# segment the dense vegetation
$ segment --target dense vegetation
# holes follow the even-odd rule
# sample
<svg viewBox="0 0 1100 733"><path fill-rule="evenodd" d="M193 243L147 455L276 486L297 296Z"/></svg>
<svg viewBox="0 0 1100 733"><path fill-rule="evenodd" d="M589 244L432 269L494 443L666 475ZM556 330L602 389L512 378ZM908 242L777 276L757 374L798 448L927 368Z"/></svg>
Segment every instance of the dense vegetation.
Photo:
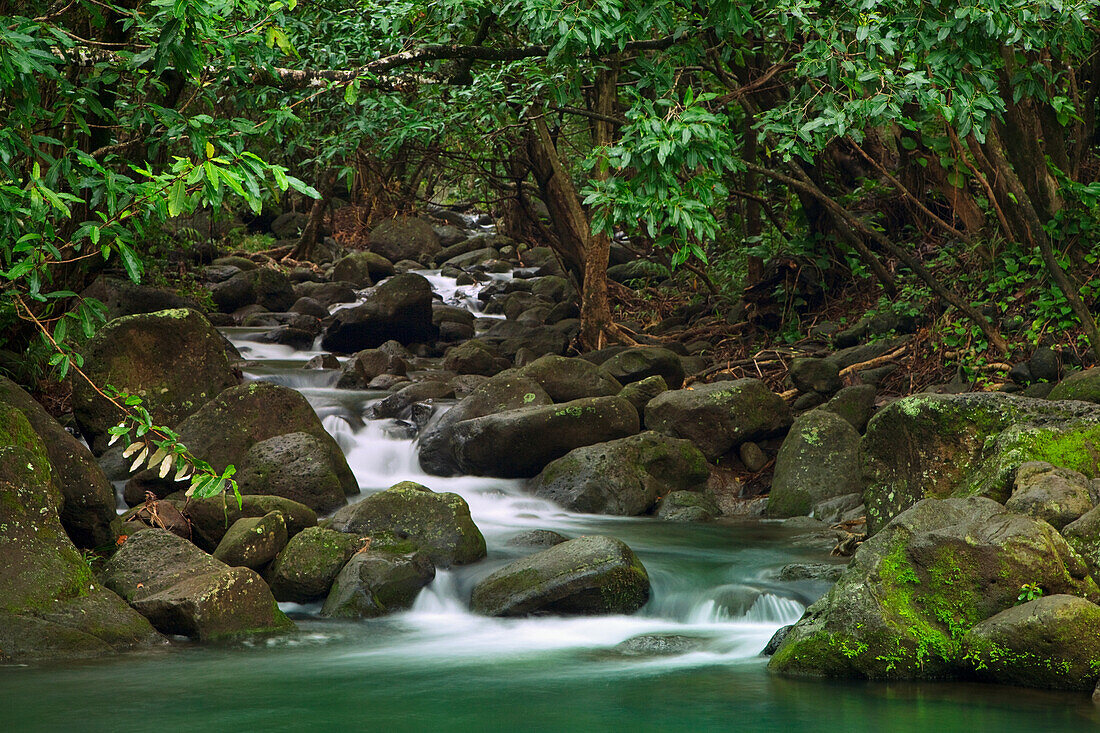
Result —
<svg viewBox="0 0 1100 733"><path fill-rule="evenodd" d="M75 296L102 268L120 266L135 280L167 251L184 248L198 218L173 227L165 222L195 213L264 215L279 206L303 206L319 220L336 197L349 201L369 220L443 201L473 200L492 210L505 234L552 245L583 286L582 341L590 346L631 337L615 325L605 275L611 238L621 234L657 263L680 269L683 290L712 288L725 304L764 289L769 305L749 310L747 332L759 339L795 338L828 296L858 292L864 305L917 315L934 329L936 344L969 369L1048 339L1077 352L1100 349L1094 318L1098 250L1090 234L1098 216L1097 96L1100 73L1092 0L965 2L893 0L786 0L770 3L603 0L563 3L546 0L344 3L327 0L158 0L148 2L0 2L0 258L4 281L0 318L8 364L45 363L67 370L75 332L91 333L99 319L94 303ZM309 226L287 260L309 259L318 228Z"/></svg>

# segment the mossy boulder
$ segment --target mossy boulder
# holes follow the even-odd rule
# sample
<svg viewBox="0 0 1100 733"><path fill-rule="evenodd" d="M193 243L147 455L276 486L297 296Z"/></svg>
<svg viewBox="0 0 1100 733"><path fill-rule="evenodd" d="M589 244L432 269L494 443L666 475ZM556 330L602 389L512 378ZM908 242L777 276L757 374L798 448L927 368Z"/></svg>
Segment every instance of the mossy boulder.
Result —
<svg viewBox="0 0 1100 733"><path fill-rule="evenodd" d="M819 358L796 358L790 363L789 374L792 382L797 389L803 392L827 395L833 395L841 389L843 383L839 375L839 368L835 362L827 359Z"/></svg>
<svg viewBox="0 0 1100 733"><path fill-rule="evenodd" d="M620 540L601 536L587 536L565 542L511 563L488 576L474 587L470 607L477 613L494 616L522 616L534 614L584 615L633 613L645 605L650 595L650 584L647 571L630 548Z"/></svg>
<svg viewBox="0 0 1100 733"><path fill-rule="evenodd" d="M648 403L659 394L668 391L668 386L662 377L656 375L625 385L617 396L630 402L638 412L640 419L644 420L645 408Z"/></svg>
<svg viewBox="0 0 1100 733"><path fill-rule="evenodd" d="M233 523L213 553L214 558L232 567L246 567L256 570L260 570L273 560L286 545L288 540L286 520L280 511L272 511L262 517L242 518Z"/></svg>
<svg viewBox="0 0 1100 733"><path fill-rule="evenodd" d="M1072 374L1061 381L1050 391L1047 397L1050 400L1073 400L1100 403L1100 366L1089 369Z"/></svg>
<svg viewBox="0 0 1100 733"><path fill-rule="evenodd" d="M281 513L286 524L288 537L292 538L306 529L317 525L317 513L307 506L280 496L256 495L243 495L239 506L236 498L229 496L220 496L201 499L187 498L173 494L170 500L190 522L191 540L203 550L213 553L231 526L241 518L252 517L262 517L274 511Z"/></svg>
<svg viewBox="0 0 1100 733"><path fill-rule="evenodd" d="M105 305L108 320L126 316L175 309L193 309L197 310L201 307L193 300L171 291L133 282L126 278L120 278L103 275L97 278L81 293L82 297L96 299Z"/></svg>
<svg viewBox="0 0 1100 733"><path fill-rule="evenodd" d="M165 530L152 528L132 535L106 564L101 574L102 581L151 622L163 634L188 636L203 641L292 630L295 626L279 609L268 587L257 573L245 567L232 568L210 556L191 543Z"/></svg>
<svg viewBox="0 0 1100 733"><path fill-rule="evenodd" d="M356 536L320 527L310 527L292 537L267 570L265 577L276 600L300 603L307 603L324 598L328 593L336 576L356 551L362 544Z"/></svg>
<svg viewBox="0 0 1100 733"><path fill-rule="evenodd" d="M426 553L417 550L407 553L402 553L368 549L353 555L337 576L322 608L321 615L329 617L376 617L410 608L422 588L435 578L435 570Z"/></svg>
<svg viewBox="0 0 1100 733"><path fill-rule="evenodd" d="M403 344L424 343L434 340L438 334L438 329L432 321L432 290L430 284L422 275L406 273L390 278L369 293L364 303L337 311L324 333L321 344L326 351L353 353L364 349L375 348L389 340L396 340Z"/></svg>
<svg viewBox="0 0 1100 733"><path fill-rule="evenodd" d="M670 389L678 390L683 385L685 370L680 356L666 348L642 346L622 350L603 362L602 366L608 373L623 385L639 381L652 376L661 376Z"/></svg>
<svg viewBox="0 0 1100 733"><path fill-rule="evenodd" d="M235 464L240 472L237 477L242 493L275 493L289 486L298 487L302 499L319 494L307 484L316 479L324 479L326 511L342 501L334 498L337 485L344 495L358 494L358 484L337 444L324 428L314 410L300 393L287 387L266 382L252 382L225 390L176 427L182 441L194 455L208 462L215 470L222 471L229 464ZM126 484L125 497L132 505L141 501L148 490L162 498L179 487L168 477L161 480L153 470L145 470ZM284 440L267 443L270 439L283 436Z"/></svg>
<svg viewBox="0 0 1100 733"><path fill-rule="evenodd" d="M406 480L338 511L333 517L332 528L338 531L351 533L357 536L370 536L375 533L388 533L398 538L411 540L423 550L435 565L444 568L476 562L487 555L484 537L471 518L468 504L459 495L447 492L437 493L419 484Z"/></svg>
<svg viewBox="0 0 1100 733"><path fill-rule="evenodd" d="M518 375L511 369L487 380L449 410L434 418L423 430L419 442L419 462L422 469L433 475L450 476L460 472L454 453L453 431L456 424L466 420L520 407L552 404L552 400L542 387L532 380Z"/></svg>
<svg viewBox="0 0 1100 733"><path fill-rule="evenodd" d="M439 238L430 223L422 219L411 217L400 217L384 221L370 231L370 249L395 263L402 260L411 260L421 263L427 263L442 250Z"/></svg>
<svg viewBox="0 0 1100 733"><path fill-rule="evenodd" d="M713 460L745 441L758 439L783 433L792 423L791 409L779 396L770 391L762 381L757 379L739 379L739 380L697 385L690 389L679 389L661 393L648 402L645 409L645 425L648 429L694 442L709 460Z"/></svg>
<svg viewBox="0 0 1100 733"><path fill-rule="evenodd" d="M1018 468L1011 495L1005 503L1007 509L1044 520L1059 530L1094 508L1088 479L1078 472L1053 466L1045 462L1037 461L1023 464Z"/></svg>
<svg viewBox="0 0 1100 733"><path fill-rule="evenodd" d="M1096 601L1100 594L1082 559L1048 523L1008 511L995 501L982 497L939 500L926 498L902 513L858 549L852 561L831 591L808 609L773 657L769 669L786 675L807 676L924 679L951 678L967 672L963 639L977 624L1015 605L1023 585L1034 583L1050 594L1070 594Z"/></svg>
<svg viewBox="0 0 1100 733"><path fill-rule="evenodd" d="M47 660L93 657L158 644L164 641L145 620L96 580L84 559L66 535L57 514L58 499L51 481L51 470L47 450L22 414L10 407L0 406L1 423L8 434L0 448L0 663L23 663Z"/></svg>
<svg viewBox="0 0 1100 733"><path fill-rule="evenodd" d="M658 498L673 491L703 489L709 475L707 463L701 452L690 442L647 431L637 435L575 449L546 466L530 483L529 489L538 496L551 500L572 511L588 513L623 515L628 516L647 513L657 503Z"/></svg>
<svg viewBox="0 0 1100 733"><path fill-rule="evenodd" d="M379 254L367 251L359 251L350 254L336 261L333 266L332 275L332 280L350 282L361 288L369 287L372 283L395 274L393 262Z"/></svg>
<svg viewBox="0 0 1100 733"><path fill-rule="evenodd" d="M1100 507L1096 507L1062 528L1061 533L1068 543L1084 560L1088 566L1094 578L1100 577Z"/></svg>
<svg viewBox="0 0 1100 733"><path fill-rule="evenodd" d="M860 435L850 423L837 415L820 410L812 410L795 420L777 455L773 479L768 501L768 516L781 518L808 515L817 504L828 499L859 492L861 488L859 476L859 451Z"/></svg>
<svg viewBox="0 0 1100 733"><path fill-rule="evenodd" d="M443 369L459 374L472 374L486 376L492 376L498 373L508 366L507 361L497 357L489 347L479 341L471 340L460 345L449 348L444 356Z"/></svg>
<svg viewBox="0 0 1100 733"><path fill-rule="evenodd" d="M383 374L389 374L402 376L406 374L409 365L404 359L384 349L365 349L355 354L344 363L336 387L343 389L366 389L373 379Z"/></svg>
<svg viewBox="0 0 1100 733"><path fill-rule="evenodd" d="M1100 466L1093 446L1100 442L1100 406L1079 402L1058 402L994 393L972 393L957 395L917 395L896 401L881 410L871 419L861 443L862 482L869 531L873 532L922 498L981 495L1003 502L1009 497L1015 472L1022 463L1041 461L1080 472L1091 479L1100 475Z"/></svg>
<svg viewBox="0 0 1100 733"><path fill-rule="evenodd" d="M453 426L454 455L462 473L510 478L533 477L552 461L563 456L573 449L626 437L639 431L638 416L632 405L617 396L581 399L561 404L519 408L459 422Z"/></svg>
<svg viewBox="0 0 1100 733"><path fill-rule="evenodd" d="M71 435L27 393L9 379L0 376L0 404L21 412L44 445L52 468L51 479L55 486L60 503L59 507L60 519L70 539L79 547L94 548L113 545L118 535L115 491L88 449ZM0 423L0 445L16 445L21 441L13 434L18 424L12 417L3 417Z"/></svg>
<svg viewBox="0 0 1100 733"><path fill-rule="evenodd" d="M656 516L660 519L669 521L690 522L702 522L709 521L721 514L721 510L709 496L701 492L680 490L671 492L661 498L656 511Z"/></svg>
<svg viewBox="0 0 1100 733"><path fill-rule="evenodd" d="M622 385L602 367L582 359L550 355L545 355L524 366L519 370L519 374L538 383L555 402L566 402L589 397L600 397L617 395L622 389Z"/></svg>
<svg viewBox="0 0 1100 733"><path fill-rule="evenodd" d="M966 660L972 664L976 676L983 681L1020 686L1069 690L1092 691L1100 678L1100 607L1085 599L1070 595L1049 595L1003 611L976 625L963 640Z"/></svg>
<svg viewBox="0 0 1100 733"><path fill-rule="evenodd" d="M120 410L96 390L109 385L127 393L141 397L156 424L174 426L227 388L239 383L226 352L224 340L206 317L194 310L178 309L123 317L113 320L97 332L83 349L85 378L78 374L73 375L73 411L78 425L94 454L99 455L106 450L109 437L107 430L121 421Z"/></svg>
<svg viewBox="0 0 1100 733"><path fill-rule="evenodd" d="M211 297L222 313L231 313L249 305L258 305L269 311L276 312L285 312L290 309L299 296L295 294L294 287L284 273L268 268L259 268L240 272L223 282L215 284L211 289Z"/></svg>
<svg viewBox="0 0 1100 733"><path fill-rule="evenodd" d="M844 387L831 398L828 402L817 409L833 413L843 418L861 433L865 430L867 423L874 411L876 392L875 386L868 384L861 384Z"/></svg>

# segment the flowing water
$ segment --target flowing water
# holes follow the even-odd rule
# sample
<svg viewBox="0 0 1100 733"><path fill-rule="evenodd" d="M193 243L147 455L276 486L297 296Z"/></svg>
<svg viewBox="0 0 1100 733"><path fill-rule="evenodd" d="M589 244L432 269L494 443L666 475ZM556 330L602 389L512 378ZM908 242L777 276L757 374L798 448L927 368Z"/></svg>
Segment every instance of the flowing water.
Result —
<svg viewBox="0 0 1100 733"><path fill-rule="evenodd" d="M418 466L412 426L393 420L370 420L368 409L383 393L334 389L335 374L300 368L315 353L248 341L255 329L226 329L250 364L246 376L277 382L302 391L344 451L365 496L405 479L464 496L487 541L489 558L471 567L440 571L408 612L370 621L332 621L318 618L319 605L282 604L300 630L285 637L221 646L178 643L169 650L61 667L0 669L0 714L5 730L145 731L297 730L492 731L652 730L823 731L1015 731L1100 729L1100 716L1086 697L966 684L880 684L795 681L769 676L761 650L778 627L792 622L829 586L815 581L779 582L775 574L787 562L826 560L819 551L797 547L788 531L776 524L676 524L648 518L624 518L574 514L524 493L521 482L473 477L440 478L424 474ZM470 614L466 605L474 583L527 551L507 545L509 538L528 529L551 529L566 535L605 534L621 538L635 550L651 574L652 599L636 616L494 619ZM480 311L476 287L460 288L434 271L424 273L447 302ZM645 655L622 643L638 635L661 635L674 653Z"/></svg>

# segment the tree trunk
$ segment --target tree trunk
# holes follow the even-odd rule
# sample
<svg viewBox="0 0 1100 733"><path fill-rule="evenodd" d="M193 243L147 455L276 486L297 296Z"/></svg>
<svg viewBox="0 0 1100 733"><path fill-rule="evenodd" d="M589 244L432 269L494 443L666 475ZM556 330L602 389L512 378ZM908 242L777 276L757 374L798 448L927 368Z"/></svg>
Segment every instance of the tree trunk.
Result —
<svg viewBox="0 0 1100 733"><path fill-rule="evenodd" d="M588 221L572 182L562 163L550 132L543 115L536 115L531 122L535 133L529 138L528 152L533 172L550 215L551 222L558 239L558 252L566 266L580 279L585 269L584 259L590 233Z"/></svg>

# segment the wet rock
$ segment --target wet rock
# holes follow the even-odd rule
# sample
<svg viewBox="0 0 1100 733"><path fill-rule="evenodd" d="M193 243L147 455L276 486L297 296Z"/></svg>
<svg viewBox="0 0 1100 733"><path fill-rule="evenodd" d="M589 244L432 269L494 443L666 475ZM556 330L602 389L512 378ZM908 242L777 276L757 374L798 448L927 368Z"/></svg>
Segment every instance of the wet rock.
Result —
<svg viewBox="0 0 1100 733"><path fill-rule="evenodd" d="M315 340L316 333L286 325L276 327L251 339L256 342L284 345L297 350L307 350L311 348Z"/></svg>
<svg viewBox="0 0 1100 733"><path fill-rule="evenodd" d="M656 375L625 385L617 395L631 403L637 411L640 419L644 419L644 413L646 405L659 394L668 391L668 386L660 375Z"/></svg>
<svg viewBox="0 0 1100 733"><path fill-rule="evenodd" d="M1078 472L1057 467L1045 462L1027 462L1018 468L1011 496L1005 503L1005 508L1046 521L1059 530L1080 517L1093 508L1088 479Z"/></svg>
<svg viewBox="0 0 1100 733"><path fill-rule="evenodd" d="M747 470L753 473L761 471L768 464L768 457L760 447L754 442L749 441L742 443L738 450L739 457Z"/></svg>
<svg viewBox="0 0 1100 733"><path fill-rule="evenodd" d="M1096 403L1100 403L1100 366L1089 369L1072 374L1057 384L1048 395L1049 400L1076 400Z"/></svg>
<svg viewBox="0 0 1100 733"><path fill-rule="evenodd" d="M117 278L103 275L97 278L82 292L82 297L98 300L105 305L107 318L111 320L125 316L142 314L174 309L192 309L198 311L202 310L194 300L181 296L174 292L132 282L128 279Z"/></svg>
<svg viewBox="0 0 1100 733"><path fill-rule="evenodd" d="M352 283L358 288L369 287L372 283L395 274L394 263L382 256L370 251L360 251L348 255L336 261L333 266L332 275L332 280Z"/></svg>
<svg viewBox="0 0 1100 733"><path fill-rule="evenodd" d="M1097 469L1091 456L1079 446L1100 441L1100 407L1078 402L1053 402L995 393L975 393L960 395L919 395L899 400L880 410L871 420L861 444L864 496L868 512L868 528L872 533L909 506L926 497L942 497L981 494L999 501L1007 501L1017 467L1029 461L1046 461L1093 477Z"/></svg>
<svg viewBox="0 0 1100 733"><path fill-rule="evenodd" d="M413 482L407 481L372 495L357 503L339 510L333 517L332 529L366 537L378 532L390 533L400 539L407 539L419 546L436 566L444 568L472 563L486 556L485 539L470 517L469 507L461 497L452 493L438 493Z"/></svg>
<svg viewBox="0 0 1100 733"><path fill-rule="evenodd" d="M972 663L977 677L985 681L1018 686L1087 691L1092 691L1100 678L1100 607L1085 599L1069 595L1052 595L1039 598L1005 610L977 624L964 639L963 644L967 660Z"/></svg>
<svg viewBox="0 0 1100 733"><path fill-rule="evenodd" d="M830 412L812 411L795 420L777 455L774 475L768 503L768 515L774 517L786 517L808 515L815 505L825 500L852 493L859 493L861 489L859 474L859 433L844 419Z"/></svg>
<svg viewBox="0 0 1100 733"><path fill-rule="evenodd" d="M306 505L278 496L254 495L243 495L239 506L235 497L222 496L200 499L183 497L182 493L167 500L176 506L190 522L192 541L204 551L213 552L221 542L229 528L241 518L252 517L262 517L274 511L283 515L288 535L291 539L304 530L317 524L317 514Z"/></svg>
<svg viewBox="0 0 1100 733"><path fill-rule="evenodd" d="M733 381L699 385L690 390L675 390L662 393L649 402L645 411L645 424L647 428L675 437L692 440L711 461L747 440L755 440L780 433L791 425L791 412L785 402L757 379L741 379Z"/></svg>
<svg viewBox="0 0 1100 733"><path fill-rule="evenodd" d="M366 349L355 354L344 363L341 368L341 374L336 385L339 389L365 389L376 377L386 374L404 376L407 372L408 366L404 359L389 352L381 349Z"/></svg>
<svg viewBox="0 0 1100 733"><path fill-rule="evenodd" d="M329 314L328 308L319 301L310 297L299 297L290 308L290 312L314 317L320 319L327 318Z"/></svg>
<svg viewBox="0 0 1100 733"><path fill-rule="evenodd" d="M305 282L295 286L294 291L297 298L309 298L318 302L327 309L337 304L356 302L357 296L353 284L344 282L333 282L321 283Z"/></svg>
<svg viewBox="0 0 1100 733"><path fill-rule="evenodd" d="M538 383L555 402L566 402L591 397L601 397L617 395L623 389L621 384L604 369L583 359L569 358L553 355L545 355L522 367L518 373Z"/></svg>
<svg viewBox="0 0 1100 733"><path fill-rule="evenodd" d="M624 656L639 657L675 656L697 651L705 647L707 641L701 638L675 634L646 634L629 638L618 644L613 648L615 652Z"/></svg>
<svg viewBox="0 0 1100 733"><path fill-rule="evenodd" d="M489 348L479 341L469 341L465 343L448 349L444 357L443 364L444 369L460 374L475 374L485 376L492 376L507 368L507 362L497 357Z"/></svg>
<svg viewBox="0 0 1100 733"><path fill-rule="evenodd" d="M702 490L710 473L703 455L690 441L674 439L651 431L641 434L575 449L546 466L532 481L529 488L535 494L576 512L632 516L647 513L662 495L681 490Z"/></svg>
<svg viewBox="0 0 1100 733"><path fill-rule="evenodd" d="M164 634L189 636L204 641L262 633L283 632L294 629L294 625L279 609L266 584L253 570L243 567L231 568L208 555L191 543L165 530L151 529L132 535L105 565L102 575L104 584L117 593Z"/></svg>
<svg viewBox="0 0 1100 733"><path fill-rule="evenodd" d="M820 409L838 415L847 421L858 431L862 433L874 410L874 404L876 393L874 386L866 384L843 387L825 404Z"/></svg>
<svg viewBox="0 0 1100 733"><path fill-rule="evenodd" d="M334 496L329 486L337 486L343 496L358 493L358 484L337 444L324 428L316 413L303 396L292 389L266 382L254 382L225 390L174 429L195 456L200 456L219 472L231 463L238 468L237 479L243 494L300 490L303 497ZM125 498L133 505L143 500L147 490L162 498L179 487L169 477L162 479L152 470L146 470L133 477L125 486ZM309 488L313 481L329 476L323 482L325 490ZM286 440L265 442L280 436L289 436Z"/></svg>
<svg viewBox="0 0 1100 733"><path fill-rule="evenodd" d="M795 387L803 392L814 392L826 395L832 395L839 391L843 385L839 375L839 368L835 362L820 358L797 358L792 361L789 367L790 378Z"/></svg>
<svg viewBox="0 0 1100 733"><path fill-rule="evenodd" d="M832 591L809 608L773 657L769 669L783 674L809 676L926 679L950 677L969 670L962 644L963 636L982 621L1016 605L1021 586L1033 582L1052 594L1067 593L1097 600L1100 593L1082 560L1047 523L1010 512L989 498L973 497L965 499L925 499L902 513L862 545Z"/></svg>
<svg viewBox="0 0 1100 733"><path fill-rule="evenodd" d="M864 516L866 512L861 493L855 492L816 502L808 515L830 524L854 520Z"/></svg>
<svg viewBox="0 0 1100 733"><path fill-rule="evenodd" d="M432 381L424 381L410 384L372 406L372 414L374 418L394 418L402 416L413 404L427 401L444 399L454 396L454 390L447 383Z"/></svg>
<svg viewBox="0 0 1100 733"><path fill-rule="evenodd" d="M617 397L585 398L555 405L524 407L466 420L454 424L452 432L454 457L462 473L512 478L532 477L554 460L577 448L629 436L638 432L638 416L631 404Z"/></svg>
<svg viewBox="0 0 1100 733"><path fill-rule="evenodd" d="M511 547L538 547L542 548L551 547L560 544L569 540L569 538L557 532L550 530L536 529L522 532L510 538L505 544Z"/></svg>
<svg viewBox="0 0 1100 733"><path fill-rule="evenodd" d="M363 544L356 536L319 527L310 527L292 537L285 547L274 560L264 576L276 600L282 602L308 603L324 598L328 593L337 575L352 556Z"/></svg>
<svg viewBox="0 0 1100 733"><path fill-rule="evenodd" d="M494 616L521 616L533 614L585 614L633 613L649 600L650 584L646 570L630 548L619 540L607 537L586 536L560 544L509 564L478 583L472 592L471 609L478 613Z"/></svg>
<svg viewBox="0 0 1100 733"><path fill-rule="evenodd" d="M783 567L778 574L778 579L785 582L791 582L805 580L821 580L831 582L836 582L845 570L846 565L816 563L792 563Z"/></svg>
<svg viewBox="0 0 1100 733"><path fill-rule="evenodd" d="M552 400L538 384L513 372L505 372L495 376L478 386L457 404L449 410L433 420L422 433L419 445L419 464L429 474L448 476L457 474L459 469L454 452L453 430L455 426L460 422L497 412L526 406L551 404Z"/></svg>
<svg viewBox="0 0 1100 733"><path fill-rule="evenodd" d="M792 624L780 627L773 635L761 653L762 656L773 656L786 638L794 625Z"/></svg>
<svg viewBox="0 0 1100 733"><path fill-rule="evenodd" d="M294 288L287 277L280 272L266 268L260 268L240 272L224 282L214 285L211 289L211 296L214 302L222 312L229 313L251 304L256 304L274 312L285 312L292 306L297 298Z"/></svg>
<svg viewBox="0 0 1100 733"><path fill-rule="evenodd" d="M657 508L656 515L659 519L682 522L701 522L710 521L722 513L715 502L704 493L680 490L671 492L662 498Z"/></svg>
<svg viewBox="0 0 1100 733"><path fill-rule="evenodd" d="M339 361L334 355L328 354L319 354L309 359L303 367L305 369L323 369L333 370L338 369L342 366Z"/></svg>
<svg viewBox="0 0 1100 733"><path fill-rule="evenodd" d="M111 385L127 393L139 396L157 425L176 425L226 388L238 383L219 332L197 311L180 309L123 317L107 323L84 347L84 373L92 383L79 374L73 375L73 409L77 424L95 454L102 454L107 448L109 429L120 421L118 408L102 396L93 385Z"/></svg>
<svg viewBox="0 0 1100 733"><path fill-rule="evenodd" d="M642 380L652 376L661 376L670 389L679 390L683 384L685 372L680 356L667 349L659 347L636 347L621 350L602 363L605 370L624 385Z"/></svg>
<svg viewBox="0 0 1100 733"><path fill-rule="evenodd" d="M273 511L261 517L242 518L233 523L213 553L214 558L232 567L246 567L256 570L260 570L274 559L286 545L288 540L286 521L281 512Z"/></svg>
<svg viewBox="0 0 1100 733"><path fill-rule="evenodd" d="M88 449L71 435L34 399L11 380L0 375L0 414L16 411L20 412L40 439L47 453L51 469L51 480L59 500L57 507L62 525L70 539L79 547L94 548L113 545L118 534L115 491ZM7 428L0 428L0 444L18 445L14 435L16 420L11 416L0 420Z"/></svg>
<svg viewBox="0 0 1100 733"><path fill-rule="evenodd" d="M427 221L417 218L403 218L399 217L385 221L375 227L370 234L370 249L395 263L401 260L411 260L421 263L428 263L441 249L439 238Z"/></svg>
<svg viewBox="0 0 1100 733"><path fill-rule="evenodd" d="M376 617L410 608L422 588L435 578L435 569L425 553L415 550L406 554L381 550L366 550L354 554L337 576L321 611L321 616L351 618Z"/></svg>
<svg viewBox="0 0 1100 733"><path fill-rule="evenodd" d="M41 660L93 657L156 644L162 641L145 619L132 611L121 599L102 587L65 533L57 514L58 496L51 483L51 468L46 447L21 413L9 406L0 404L0 434L7 433L0 447L0 559L0 662L21 664Z"/></svg>
<svg viewBox="0 0 1100 733"><path fill-rule="evenodd" d="M410 272L392 277L374 290L363 304L336 312L322 339L322 347L327 350L349 353L378 346L392 339L404 344L432 341L439 332L432 322L432 292L430 284L424 277Z"/></svg>
<svg viewBox="0 0 1100 733"><path fill-rule="evenodd" d="M1071 547L1084 559L1094 577L1100 577L1100 507L1092 509L1076 520L1063 527L1061 533Z"/></svg>

